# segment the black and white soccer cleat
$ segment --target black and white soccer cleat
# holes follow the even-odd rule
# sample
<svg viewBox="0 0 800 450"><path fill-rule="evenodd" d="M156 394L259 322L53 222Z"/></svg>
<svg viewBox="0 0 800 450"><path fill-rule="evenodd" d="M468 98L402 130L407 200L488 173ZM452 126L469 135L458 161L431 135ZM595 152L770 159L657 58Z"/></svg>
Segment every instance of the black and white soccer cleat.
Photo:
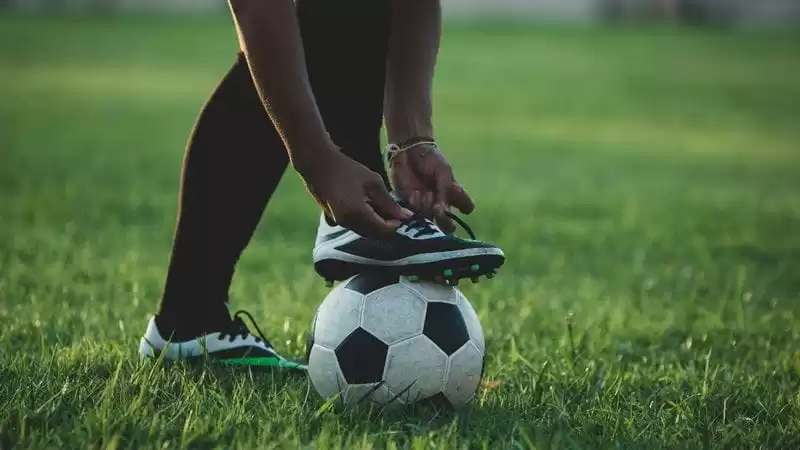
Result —
<svg viewBox="0 0 800 450"><path fill-rule="evenodd" d="M476 240L472 231L461 219L451 215L470 235L471 239L466 239L444 232L432 221L418 214L403 223L392 235L380 239L367 238L343 227L329 224L323 214L320 219L313 256L315 271L331 285L335 281L342 281L360 273L374 269L391 270L408 277L435 281L455 285L460 279L469 278L476 282L480 276L493 277L496 271L504 264L505 258L503 251L494 245Z"/></svg>
<svg viewBox="0 0 800 450"><path fill-rule="evenodd" d="M238 311L229 325L218 331L206 333L190 339L175 340L163 335L159 330L154 317L150 319L144 336L140 339L139 354L142 359L162 358L166 360L195 360L203 358L208 358L213 362L231 366L264 367L273 367L306 371L306 366L286 359L278 354L256 326L258 336L253 335L242 320L240 315L247 315L252 322L252 317L246 311Z"/></svg>

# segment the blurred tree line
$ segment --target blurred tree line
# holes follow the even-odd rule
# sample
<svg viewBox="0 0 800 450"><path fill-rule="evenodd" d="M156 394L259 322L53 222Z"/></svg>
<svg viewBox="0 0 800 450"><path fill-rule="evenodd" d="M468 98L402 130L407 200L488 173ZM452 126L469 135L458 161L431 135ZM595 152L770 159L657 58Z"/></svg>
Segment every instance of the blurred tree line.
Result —
<svg viewBox="0 0 800 450"><path fill-rule="evenodd" d="M690 24L703 24L726 23L736 19L736 15L741 12L741 4L734 0L599 0L599 8L602 19L609 22L632 21L663 21ZM756 2L760 0L750 0Z"/></svg>
<svg viewBox="0 0 800 450"><path fill-rule="evenodd" d="M665 22L689 24L789 23L800 24L800 0L445 0L445 14L449 9L472 12L472 17L479 18L488 4L495 11L507 11L510 17L523 17L520 13L534 21L540 11L560 11L565 20L579 14L585 20L608 22ZM103 13L150 10L148 11L223 12L226 8L226 0L0 0L0 9L8 8L37 11L87 11Z"/></svg>

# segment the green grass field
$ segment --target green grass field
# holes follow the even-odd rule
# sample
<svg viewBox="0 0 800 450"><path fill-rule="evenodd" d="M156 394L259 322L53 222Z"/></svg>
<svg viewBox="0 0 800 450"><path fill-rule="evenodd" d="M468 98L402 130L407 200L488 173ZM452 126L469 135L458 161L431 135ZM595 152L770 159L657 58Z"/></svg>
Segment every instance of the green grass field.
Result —
<svg viewBox="0 0 800 450"><path fill-rule="evenodd" d="M501 244L510 259L497 279L462 289L478 310L489 344L487 384L470 408L454 416L423 411L410 416L341 411L323 404L305 379L214 368L141 364L135 347L160 294L174 225L180 164L186 137L201 104L235 56L234 30L226 19L176 22L165 19L91 20L0 16L0 448L581 448L800 448L800 36L783 32L453 24L446 27L436 87L436 120L441 143L479 207L468 219L480 237ZM241 264L231 292L233 307L249 309L283 352L301 356L308 322L327 291L309 263L318 212L296 176L288 172Z"/></svg>

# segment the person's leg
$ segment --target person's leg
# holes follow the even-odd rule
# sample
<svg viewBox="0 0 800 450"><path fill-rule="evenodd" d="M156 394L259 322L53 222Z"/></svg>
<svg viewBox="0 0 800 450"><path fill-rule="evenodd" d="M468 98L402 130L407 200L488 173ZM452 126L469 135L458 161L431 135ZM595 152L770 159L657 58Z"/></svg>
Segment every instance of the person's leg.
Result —
<svg viewBox="0 0 800 450"><path fill-rule="evenodd" d="M277 186L289 161L283 145L259 99L244 57L240 53L237 61L218 86L208 102L204 106L189 140L183 167L178 219L166 281L156 320L163 334L174 334L175 339L195 337L209 330L217 330L231 322L226 306L228 291L237 261L253 235L267 202Z"/></svg>
<svg viewBox="0 0 800 450"><path fill-rule="evenodd" d="M222 81L202 111L189 141L183 170L178 221L164 290L157 317L158 328L178 339L197 336L205 331L219 329L229 318L226 304L229 288L238 259L252 237L265 207L288 164L288 158L283 145L259 99L244 57L240 54L234 66ZM388 43L390 16L389 0L298 0L298 14L311 84L327 129L344 153L382 175L388 183L380 147L386 52Z"/></svg>
<svg viewBox="0 0 800 450"><path fill-rule="evenodd" d="M349 156L382 176L389 186L380 146L380 140L383 117L383 104L386 61L391 19L391 0L297 0L298 15L311 85L324 122L335 143Z"/></svg>

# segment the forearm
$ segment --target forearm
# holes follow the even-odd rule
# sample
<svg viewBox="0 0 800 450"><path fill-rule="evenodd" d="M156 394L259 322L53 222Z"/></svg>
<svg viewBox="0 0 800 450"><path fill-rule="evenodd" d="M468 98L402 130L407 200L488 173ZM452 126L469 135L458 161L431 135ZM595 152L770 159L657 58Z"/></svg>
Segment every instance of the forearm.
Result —
<svg viewBox="0 0 800 450"><path fill-rule="evenodd" d="M301 172L318 159L322 153L336 149L326 131L309 83L294 2L290 0L228 0L233 15L241 48L245 55L257 90L268 114L285 144L294 168Z"/></svg>
<svg viewBox="0 0 800 450"><path fill-rule="evenodd" d="M434 72L441 36L441 6L439 0L393 0L392 28L387 59L387 72L384 113L389 142L397 143L413 137L434 137L432 114L432 93Z"/></svg>

